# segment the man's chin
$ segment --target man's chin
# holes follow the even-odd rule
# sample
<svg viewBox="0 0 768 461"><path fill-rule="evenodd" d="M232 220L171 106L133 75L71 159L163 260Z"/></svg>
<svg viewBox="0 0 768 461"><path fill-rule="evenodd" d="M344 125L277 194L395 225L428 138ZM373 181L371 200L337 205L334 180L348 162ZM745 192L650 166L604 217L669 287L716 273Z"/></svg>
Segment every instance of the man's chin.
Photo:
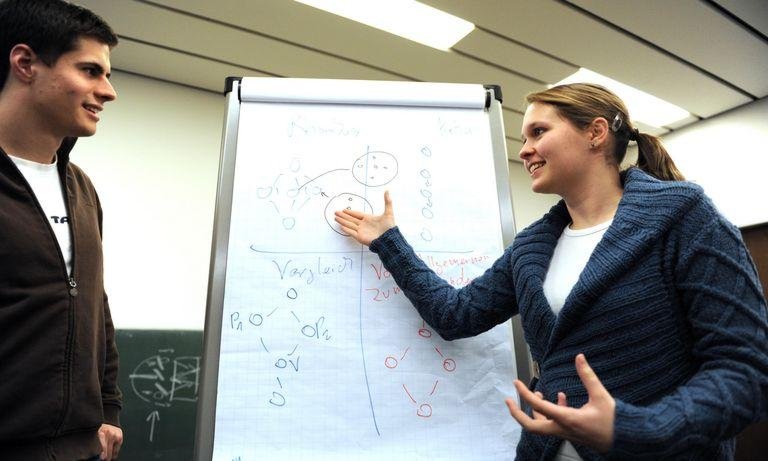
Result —
<svg viewBox="0 0 768 461"><path fill-rule="evenodd" d="M71 137L88 137L93 136L96 132L96 126L91 127L80 127L77 129L72 131L68 136Z"/></svg>

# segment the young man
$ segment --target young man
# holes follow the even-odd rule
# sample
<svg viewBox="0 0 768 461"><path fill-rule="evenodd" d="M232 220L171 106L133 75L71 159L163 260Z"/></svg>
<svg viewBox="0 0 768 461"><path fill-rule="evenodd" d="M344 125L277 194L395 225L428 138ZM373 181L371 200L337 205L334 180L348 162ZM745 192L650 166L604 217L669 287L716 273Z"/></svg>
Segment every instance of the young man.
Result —
<svg viewBox="0 0 768 461"><path fill-rule="evenodd" d="M101 236L101 209L96 191L87 176L67 158L77 137L94 135L104 104L117 98L110 81L110 50L118 43L115 34L101 18L82 8L57 0L7 0L0 2L0 232L0 457L4 460L77 460L116 459L123 440L118 418L123 399L117 385L118 359L111 317L104 290Z"/></svg>

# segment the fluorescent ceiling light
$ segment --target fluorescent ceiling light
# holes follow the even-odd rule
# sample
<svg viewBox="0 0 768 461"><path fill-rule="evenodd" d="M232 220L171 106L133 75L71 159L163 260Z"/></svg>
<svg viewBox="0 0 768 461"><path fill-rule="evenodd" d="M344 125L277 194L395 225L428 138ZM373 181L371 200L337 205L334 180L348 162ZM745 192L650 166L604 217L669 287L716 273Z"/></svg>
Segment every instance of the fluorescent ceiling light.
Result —
<svg viewBox="0 0 768 461"><path fill-rule="evenodd" d="M448 50L475 28L474 24L414 0L296 0L296 1L367 25L440 50Z"/></svg>
<svg viewBox="0 0 768 461"><path fill-rule="evenodd" d="M577 72L556 84L557 85L571 83L593 83L601 85L609 89L622 99L628 108L631 119L656 127L663 127L691 116L689 112L677 106L652 95L597 73L581 67Z"/></svg>

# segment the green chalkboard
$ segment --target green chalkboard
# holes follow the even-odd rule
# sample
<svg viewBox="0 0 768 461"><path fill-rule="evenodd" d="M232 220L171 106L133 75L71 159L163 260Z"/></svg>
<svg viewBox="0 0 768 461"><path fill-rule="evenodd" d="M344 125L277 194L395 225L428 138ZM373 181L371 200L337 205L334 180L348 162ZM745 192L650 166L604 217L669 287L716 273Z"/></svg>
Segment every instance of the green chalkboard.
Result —
<svg viewBox="0 0 768 461"><path fill-rule="evenodd" d="M118 330L115 335L120 358L119 384L123 394L123 407L121 419L125 440L120 454L120 461L169 460L189 460L193 457L197 400L199 385L199 376L203 331L159 330Z"/></svg>

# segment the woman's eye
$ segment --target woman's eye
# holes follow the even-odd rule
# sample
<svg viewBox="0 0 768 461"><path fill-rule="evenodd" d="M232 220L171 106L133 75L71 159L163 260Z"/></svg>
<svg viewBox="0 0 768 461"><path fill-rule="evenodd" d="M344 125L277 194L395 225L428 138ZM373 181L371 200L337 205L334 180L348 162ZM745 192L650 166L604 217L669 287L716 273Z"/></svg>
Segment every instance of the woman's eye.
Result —
<svg viewBox="0 0 768 461"><path fill-rule="evenodd" d="M533 136L539 136L544 133L544 129L539 127L532 129L532 133L535 135Z"/></svg>

